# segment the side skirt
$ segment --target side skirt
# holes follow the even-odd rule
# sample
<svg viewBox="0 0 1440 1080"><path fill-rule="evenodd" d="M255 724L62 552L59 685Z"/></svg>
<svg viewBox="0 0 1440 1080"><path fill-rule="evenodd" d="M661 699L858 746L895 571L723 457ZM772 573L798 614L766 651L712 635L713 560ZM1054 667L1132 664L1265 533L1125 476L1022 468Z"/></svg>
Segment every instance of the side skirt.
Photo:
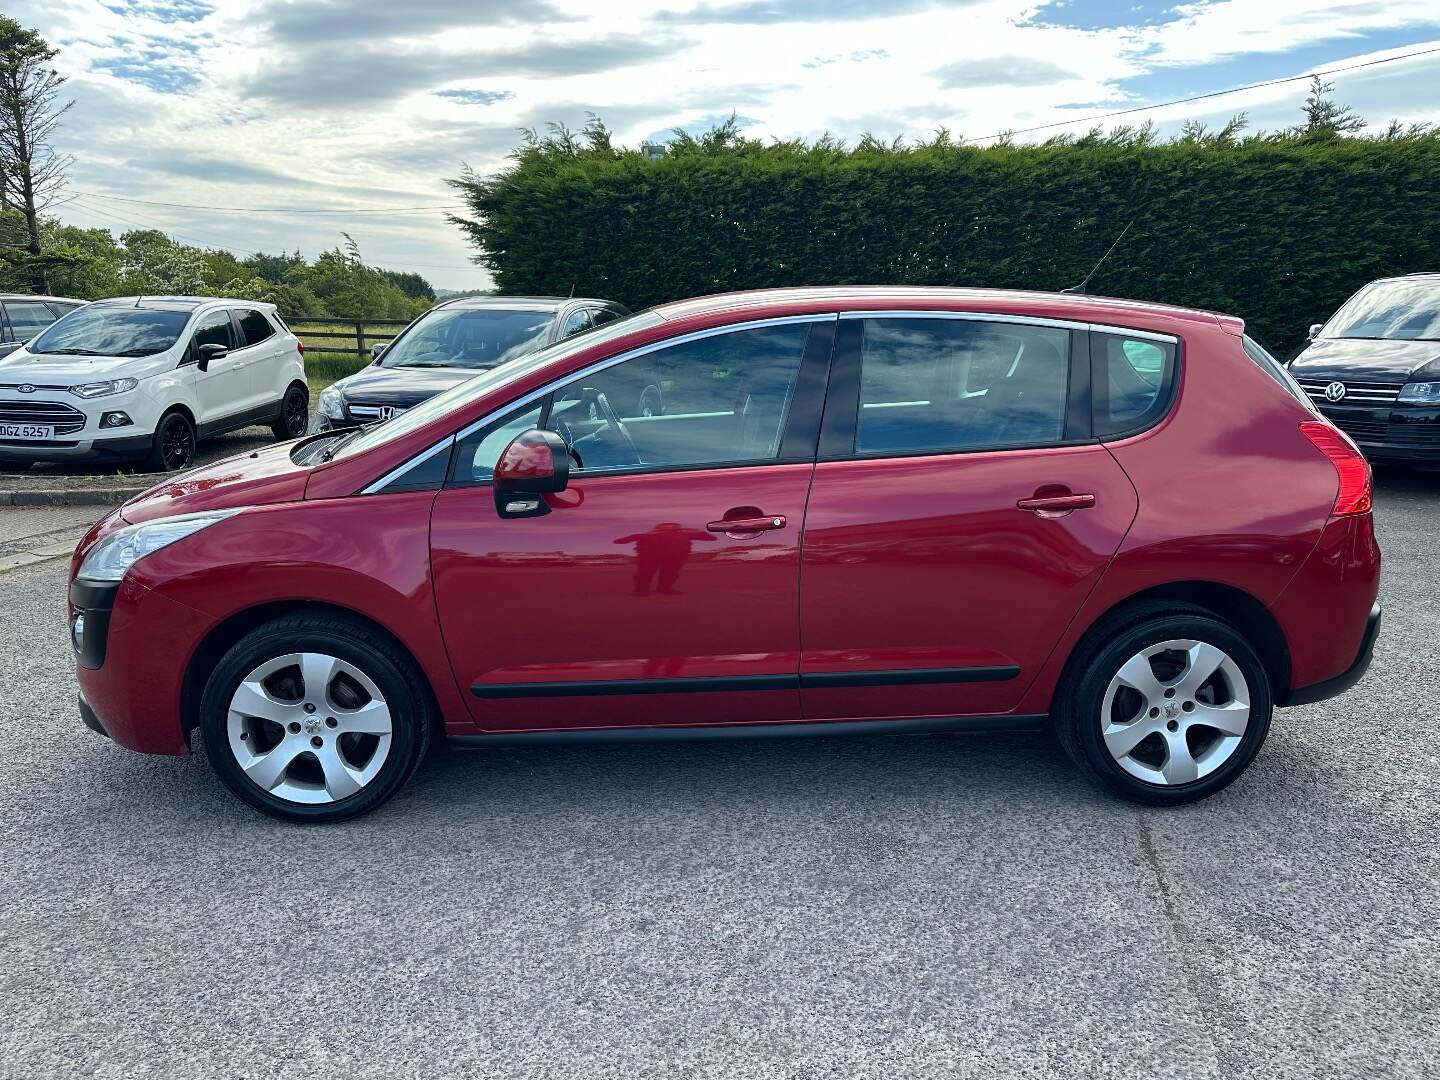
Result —
<svg viewBox="0 0 1440 1080"><path fill-rule="evenodd" d="M555 744L634 742L704 741L715 740L874 735L900 735L960 732L1006 732L1039 730L1048 719L1046 715L1003 715L825 722L821 721L697 726L658 726L522 732L450 736L448 742L458 748L474 748Z"/></svg>

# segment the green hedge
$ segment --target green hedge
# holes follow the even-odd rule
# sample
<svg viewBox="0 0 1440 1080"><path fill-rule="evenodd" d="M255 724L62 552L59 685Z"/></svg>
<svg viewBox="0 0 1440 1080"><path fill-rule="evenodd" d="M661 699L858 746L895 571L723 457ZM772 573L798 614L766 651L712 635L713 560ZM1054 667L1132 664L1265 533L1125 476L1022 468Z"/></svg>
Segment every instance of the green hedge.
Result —
<svg viewBox="0 0 1440 1080"><path fill-rule="evenodd" d="M1059 289L1080 281L1132 216L1136 225L1092 283L1092 292L1223 310L1241 316L1273 349L1288 350L1362 284L1378 276L1440 268L1440 136L1417 131L1378 138L1310 137L1293 133L1234 141L1228 134L1156 143L1145 130L1035 146L967 147L942 139L918 148L864 141L852 150L832 143L762 145L741 139L685 140L659 161L614 148L598 123L581 139L564 132L523 146L511 167L495 177L456 179L473 215L455 222L468 232L502 292L595 295L642 307L685 296L748 288L805 284L880 283Z"/></svg>

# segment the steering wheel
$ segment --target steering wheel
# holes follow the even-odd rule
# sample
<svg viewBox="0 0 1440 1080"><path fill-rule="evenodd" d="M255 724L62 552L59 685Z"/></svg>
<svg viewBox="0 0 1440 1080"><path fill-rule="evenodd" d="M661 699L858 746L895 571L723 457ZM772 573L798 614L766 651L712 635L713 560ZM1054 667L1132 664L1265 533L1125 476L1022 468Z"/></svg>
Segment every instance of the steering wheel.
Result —
<svg viewBox="0 0 1440 1080"><path fill-rule="evenodd" d="M598 418L604 420L608 428L613 429L633 459L633 463L638 465L643 463L643 459L632 437L609 403L605 394L593 388L586 387L581 390L581 400L593 409ZM585 438L594 439L598 432Z"/></svg>

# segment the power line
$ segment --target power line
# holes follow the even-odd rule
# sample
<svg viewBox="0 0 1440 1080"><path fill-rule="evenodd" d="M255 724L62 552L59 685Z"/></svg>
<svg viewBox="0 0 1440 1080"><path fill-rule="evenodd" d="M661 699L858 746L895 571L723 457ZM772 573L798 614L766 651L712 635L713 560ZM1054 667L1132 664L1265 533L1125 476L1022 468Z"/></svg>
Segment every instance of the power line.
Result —
<svg viewBox="0 0 1440 1080"><path fill-rule="evenodd" d="M453 204L401 207L346 209L268 207L238 207L189 204L128 198L76 190L78 194L103 200L163 207L226 212L262 213L321 214L387 214L426 211L465 209L465 204Z"/></svg>
<svg viewBox="0 0 1440 1080"><path fill-rule="evenodd" d="M1134 107L1111 112L1006 131L967 140L972 143L1009 136L1025 134L1081 123L1090 123L1111 118L1164 108L1175 105L1221 97L1249 90L1351 71L1440 52L1440 46L1357 64L1264 81L1224 90L1206 93L1156 104Z"/></svg>

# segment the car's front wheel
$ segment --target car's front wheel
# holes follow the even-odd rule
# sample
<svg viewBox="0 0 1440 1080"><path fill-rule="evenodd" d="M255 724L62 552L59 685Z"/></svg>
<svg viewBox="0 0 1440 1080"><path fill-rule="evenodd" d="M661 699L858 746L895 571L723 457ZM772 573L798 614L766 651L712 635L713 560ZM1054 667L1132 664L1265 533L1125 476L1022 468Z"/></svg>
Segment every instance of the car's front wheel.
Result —
<svg viewBox="0 0 1440 1080"><path fill-rule="evenodd" d="M1146 804L1175 805L1205 798L1233 782L1254 759L1267 735L1274 707L1267 671L1252 647L1234 626L1200 609L1139 609L1116 622L1078 654L1060 690L1055 722L1058 737L1074 761L1123 797Z"/></svg>
<svg viewBox="0 0 1440 1080"><path fill-rule="evenodd" d="M173 410L163 415L153 434L150 452L144 463L145 470L151 472L175 471L189 468L193 463L196 450L197 436L195 426L183 412Z"/></svg>
<svg viewBox="0 0 1440 1080"><path fill-rule="evenodd" d="M227 651L211 674L202 695L200 726L208 756L223 782L250 805L277 818L305 822L333 822L370 812L393 795L412 774L428 747L430 729L429 696L421 675L408 660L397 658L395 646L361 622L329 614L300 614L279 618L250 632Z"/></svg>
<svg viewBox="0 0 1440 1080"><path fill-rule="evenodd" d="M297 384L291 386L287 391L281 405L280 413L272 427L272 431L278 441L287 441L304 435L309 425L309 404L308 391Z"/></svg>

